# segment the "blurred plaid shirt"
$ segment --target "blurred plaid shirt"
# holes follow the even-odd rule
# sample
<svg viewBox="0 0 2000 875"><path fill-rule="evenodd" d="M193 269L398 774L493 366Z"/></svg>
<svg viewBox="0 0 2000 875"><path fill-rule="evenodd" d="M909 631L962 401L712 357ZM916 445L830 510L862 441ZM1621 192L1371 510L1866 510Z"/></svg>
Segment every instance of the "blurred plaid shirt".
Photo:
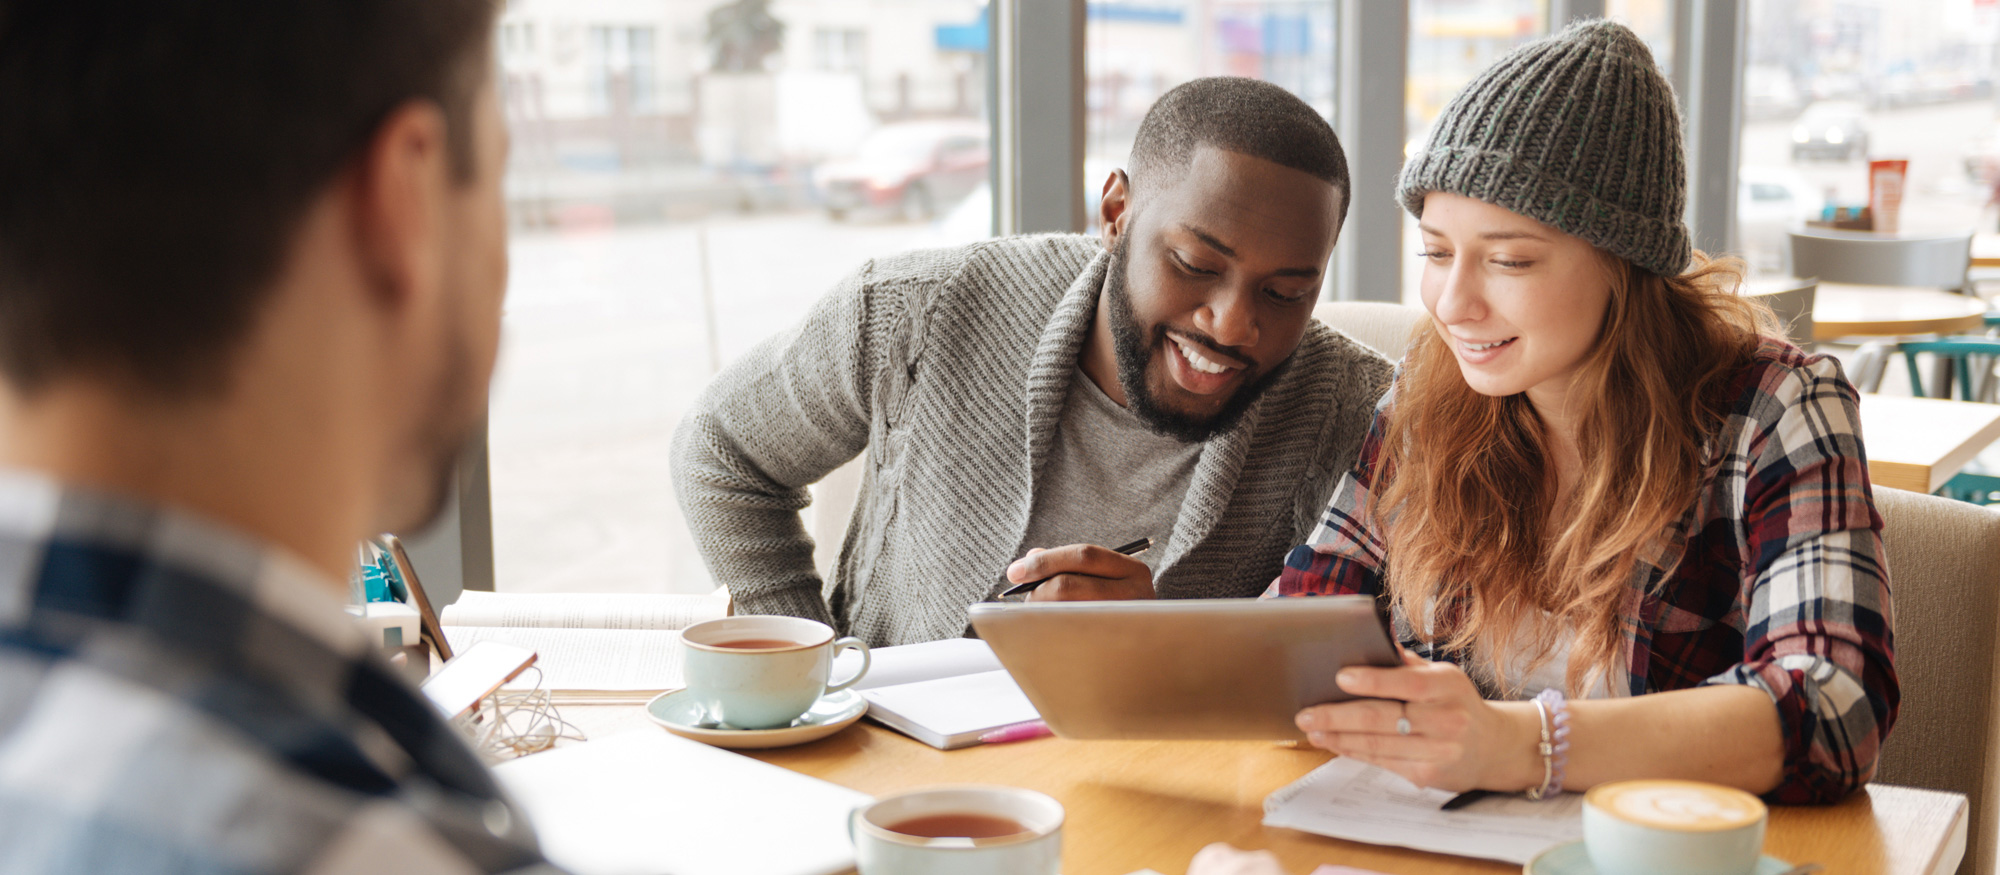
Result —
<svg viewBox="0 0 2000 875"><path fill-rule="evenodd" d="M0 472L0 873L550 872L522 815L504 800L486 768L420 694L394 673L342 609L338 585L291 557L183 514L63 486L22 472Z"/></svg>
<svg viewBox="0 0 2000 875"><path fill-rule="evenodd" d="M1671 533L1671 551L1680 560L1671 577L1643 564L1631 580L1624 631L1631 695L1717 684L1744 684L1765 690L1778 706L1786 752L1783 781L1768 797L1780 802L1833 801L1868 781L1897 712L1899 689L1894 667L1891 600L1880 535L1882 523L1873 503L1858 419L1858 397L1835 360L1767 339L1732 388L1735 403L1710 451L1709 474L1695 505ZM1267 597L1382 592L1384 535L1371 500L1386 418L1393 415L1394 389L1382 401L1354 469L1339 483L1325 518L1306 544L1294 549Z"/></svg>

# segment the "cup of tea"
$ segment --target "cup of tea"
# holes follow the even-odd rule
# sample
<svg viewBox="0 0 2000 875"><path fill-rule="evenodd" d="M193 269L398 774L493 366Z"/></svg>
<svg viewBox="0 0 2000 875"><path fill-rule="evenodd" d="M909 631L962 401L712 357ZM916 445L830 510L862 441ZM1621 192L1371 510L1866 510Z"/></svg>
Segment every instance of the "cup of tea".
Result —
<svg viewBox="0 0 2000 875"><path fill-rule="evenodd" d="M853 811L848 830L855 846L859 875L1058 875L1064 811L1060 803L1043 793L1018 788L990 785L958 785L922 789L881 797Z"/></svg>
<svg viewBox="0 0 2000 875"><path fill-rule="evenodd" d="M1599 785L1586 792L1583 816L1584 847L1596 870L1604 875L1753 875L1761 856L1767 816L1766 805L1755 796L1740 790L1701 782L1670 780L1634 780Z"/></svg>
<svg viewBox="0 0 2000 875"><path fill-rule="evenodd" d="M811 620L781 616L732 616L694 624L682 632L686 689L711 720L730 728L767 729L787 726L811 708L822 696L848 688L865 676L870 663L867 645L852 637L836 638L830 626ZM830 669L837 652L852 649L862 653L862 667L851 677L829 686Z"/></svg>

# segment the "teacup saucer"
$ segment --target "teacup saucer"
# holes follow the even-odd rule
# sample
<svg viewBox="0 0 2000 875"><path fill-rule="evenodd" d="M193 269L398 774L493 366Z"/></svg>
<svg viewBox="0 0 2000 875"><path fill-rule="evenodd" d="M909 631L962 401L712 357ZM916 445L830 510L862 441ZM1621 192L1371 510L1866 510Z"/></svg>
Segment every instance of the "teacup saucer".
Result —
<svg viewBox="0 0 2000 875"><path fill-rule="evenodd" d="M1541 853L1524 866L1523 871L1527 875L1594 875L1598 872L1587 854L1583 841L1579 840L1555 846ZM1792 865L1768 855L1762 855L1758 861L1754 871L1755 875L1780 875L1790 869Z"/></svg>
<svg viewBox="0 0 2000 875"><path fill-rule="evenodd" d="M857 691L845 690L824 696L789 726L770 729L754 730L724 728L708 723L702 709L684 689L664 692L647 703L646 710L648 717L673 734L725 748L752 749L780 747L815 741L838 732L857 721L866 713L869 704Z"/></svg>

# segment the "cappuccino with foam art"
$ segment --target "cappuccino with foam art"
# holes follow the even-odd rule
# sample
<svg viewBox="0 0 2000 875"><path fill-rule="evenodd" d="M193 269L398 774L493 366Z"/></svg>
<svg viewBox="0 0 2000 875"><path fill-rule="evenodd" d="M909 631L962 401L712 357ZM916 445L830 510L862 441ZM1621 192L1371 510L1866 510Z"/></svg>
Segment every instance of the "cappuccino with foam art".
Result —
<svg viewBox="0 0 2000 875"><path fill-rule="evenodd" d="M1586 849L1596 870L1611 875L1752 875L1762 850L1767 810L1761 799L1741 790L1693 781L1640 780L1603 784L1586 793L1583 819Z"/></svg>

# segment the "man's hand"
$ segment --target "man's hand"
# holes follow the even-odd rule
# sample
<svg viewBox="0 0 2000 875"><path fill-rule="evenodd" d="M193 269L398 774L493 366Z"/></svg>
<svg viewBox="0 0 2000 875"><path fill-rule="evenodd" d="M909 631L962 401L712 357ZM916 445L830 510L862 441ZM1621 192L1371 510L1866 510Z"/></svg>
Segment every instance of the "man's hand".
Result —
<svg viewBox="0 0 2000 875"><path fill-rule="evenodd" d="M1190 862L1186 875L1289 875L1270 851L1241 851L1226 843L1217 842L1204 847Z"/></svg>
<svg viewBox="0 0 2000 875"><path fill-rule="evenodd" d="M1007 576L1011 585L1052 577L1028 595L1030 601L1060 601L1150 599L1155 597L1150 569L1138 560L1098 545L1078 544L1049 549L1036 548L1009 566Z"/></svg>

